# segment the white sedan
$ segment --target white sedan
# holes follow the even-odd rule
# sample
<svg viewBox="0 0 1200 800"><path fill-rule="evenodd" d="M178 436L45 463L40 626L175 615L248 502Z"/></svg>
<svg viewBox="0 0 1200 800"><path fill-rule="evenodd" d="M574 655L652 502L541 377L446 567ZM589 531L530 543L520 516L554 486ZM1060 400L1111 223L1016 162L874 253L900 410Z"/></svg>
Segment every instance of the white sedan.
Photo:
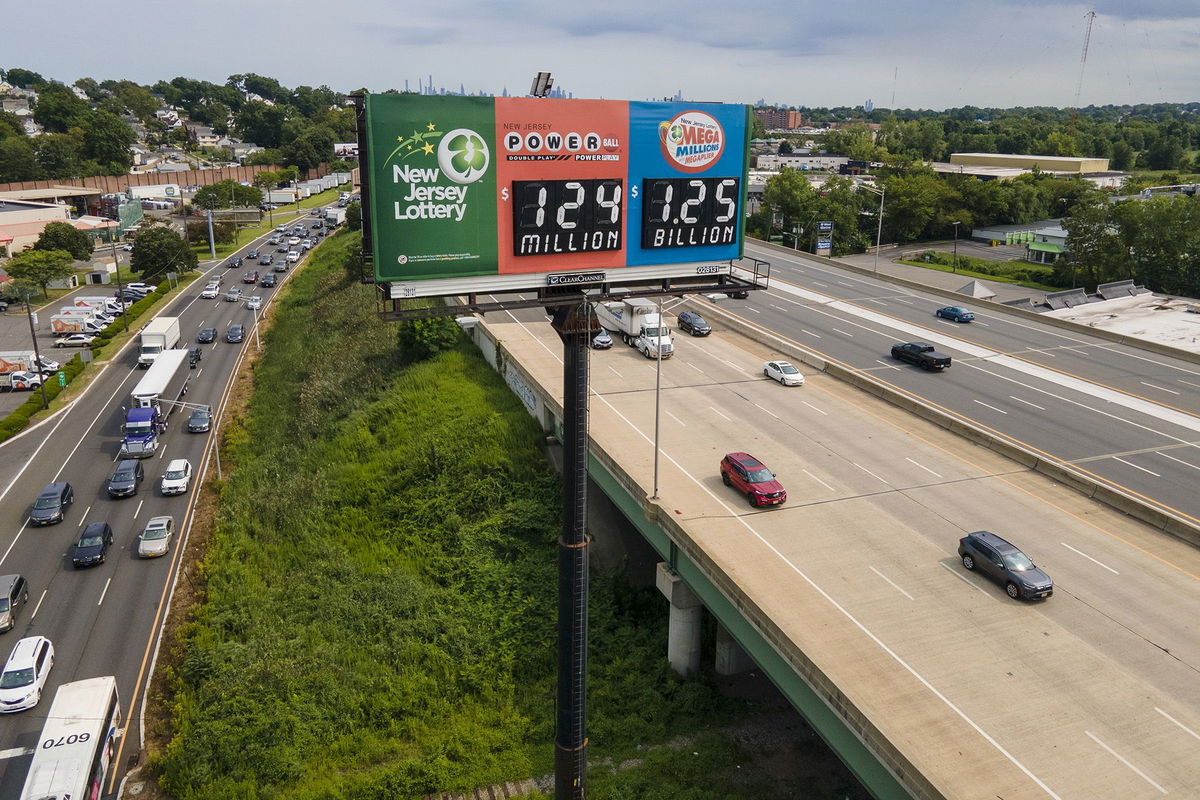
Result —
<svg viewBox="0 0 1200 800"><path fill-rule="evenodd" d="M246 308L250 310L257 310L261 309L262 303L262 298L259 296L252 296L247 299Z"/></svg>
<svg viewBox="0 0 1200 800"><path fill-rule="evenodd" d="M764 363L763 375L788 386L799 386L804 384L804 377L796 367L786 361L773 361Z"/></svg>
<svg viewBox="0 0 1200 800"><path fill-rule="evenodd" d="M89 347L96 337L93 335L76 333L55 340L54 347Z"/></svg>
<svg viewBox="0 0 1200 800"><path fill-rule="evenodd" d="M189 487L192 468L189 461L185 459L175 459L169 462L161 481L160 489L163 495L185 494Z"/></svg>
<svg viewBox="0 0 1200 800"><path fill-rule="evenodd" d="M214 299L220 294L220 287L215 285L207 285L201 293L199 297L206 299Z"/></svg>

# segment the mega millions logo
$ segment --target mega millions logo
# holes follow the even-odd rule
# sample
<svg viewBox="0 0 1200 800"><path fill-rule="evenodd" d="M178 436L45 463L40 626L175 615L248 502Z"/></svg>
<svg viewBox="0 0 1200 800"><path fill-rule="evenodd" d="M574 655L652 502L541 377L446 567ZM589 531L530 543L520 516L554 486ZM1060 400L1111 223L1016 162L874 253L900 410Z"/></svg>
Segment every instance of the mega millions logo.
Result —
<svg viewBox="0 0 1200 800"><path fill-rule="evenodd" d="M719 159L723 151L725 140L723 128L718 121L706 113L695 111L686 111L668 121L660 122L659 129L661 146L666 159L680 170L687 172L697 172L705 170Z"/></svg>
<svg viewBox="0 0 1200 800"><path fill-rule="evenodd" d="M490 166L490 153L486 140L476 131L464 127L444 132L431 122L422 130L415 131L408 137L397 137L398 145L387 158L393 184L404 185L400 190L401 199L393 201L395 220L445 219L461 222L467 214L469 185L485 176Z"/></svg>

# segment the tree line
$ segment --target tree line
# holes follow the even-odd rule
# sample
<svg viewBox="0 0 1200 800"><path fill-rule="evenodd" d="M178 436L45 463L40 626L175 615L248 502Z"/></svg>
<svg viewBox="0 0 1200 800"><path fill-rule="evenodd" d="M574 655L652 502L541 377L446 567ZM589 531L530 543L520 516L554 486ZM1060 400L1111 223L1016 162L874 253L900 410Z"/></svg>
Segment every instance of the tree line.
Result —
<svg viewBox="0 0 1200 800"><path fill-rule="evenodd" d="M229 76L224 85L180 77L146 86L125 80L98 81L86 76L73 83L88 99L81 99L72 88L20 67L0 71L0 78L13 85L37 92L31 104L32 117L45 130L41 136L28 136L18 115L0 111L0 183L44 179L67 179L100 175L128 174L136 135L125 119L136 119L145 129L148 146L190 146L182 127L171 131L154 113L165 105L179 109L180 117L209 125L217 135L232 135L265 148L248 158L250 164L288 164L304 172L330 159L334 142L355 140L354 110L343 107L345 96L325 86L286 88L274 79L249 73ZM337 165L346 170L350 165L344 162Z"/></svg>

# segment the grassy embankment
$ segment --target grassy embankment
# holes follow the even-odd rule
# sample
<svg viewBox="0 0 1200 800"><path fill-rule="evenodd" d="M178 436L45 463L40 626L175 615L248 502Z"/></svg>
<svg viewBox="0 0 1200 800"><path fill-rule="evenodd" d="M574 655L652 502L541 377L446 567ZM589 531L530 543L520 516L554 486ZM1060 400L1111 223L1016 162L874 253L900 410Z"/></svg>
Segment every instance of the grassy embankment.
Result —
<svg viewBox="0 0 1200 800"><path fill-rule="evenodd" d="M339 268L350 237L341 235L319 248L282 298L264 357L254 368L254 393L245 419L231 423L221 455L225 471L214 533L200 574L202 598L168 660L174 733L165 753L151 755L161 786L179 800L409 798L553 772L556 558L560 502L558 480L541 453L543 434L502 381L468 345L405 368L396 349L396 326L378 321L372 291ZM593 771L590 794L596 798L761 798L781 796L761 772L745 768L752 757L718 734L716 727L747 710L745 702L721 698L707 678L681 681L665 665L666 604L653 589L632 589L618 576L595 576L591 591L590 730L592 759L645 758L640 768ZM643 750L687 735L686 747ZM832 781L806 797L834 797Z"/></svg>
<svg viewBox="0 0 1200 800"><path fill-rule="evenodd" d="M912 258L898 259L896 262L943 272L954 272L967 278L975 278L1018 285L1044 292L1060 291L1069 287L1052 285L1048 282L1054 279L1052 266L1016 260L1000 260L986 259L959 254L955 260L954 253L930 250Z"/></svg>

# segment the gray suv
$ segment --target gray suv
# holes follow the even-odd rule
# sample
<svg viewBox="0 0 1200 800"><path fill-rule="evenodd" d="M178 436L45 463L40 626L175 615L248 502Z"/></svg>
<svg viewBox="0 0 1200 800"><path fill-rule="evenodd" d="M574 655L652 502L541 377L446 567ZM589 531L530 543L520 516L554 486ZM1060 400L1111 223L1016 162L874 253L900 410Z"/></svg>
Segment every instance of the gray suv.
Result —
<svg viewBox="0 0 1200 800"><path fill-rule="evenodd" d="M136 495L139 485L144 478L144 470L141 462L134 459L125 459L118 462L112 476L109 480L107 486L107 493L111 498Z"/></svg>
<svg viewBox="0 0 1200 800"><path fill-rule="evenodd" d="M964 567L969 570L978 570L1005 587L1006 593L1013 599L1047 598L1053 594L1053 584L1051 578L1041 570L1019 549L1001 537L989 531L976 531L960 539L958 552Z"/></svg>
<svg viewBox="0 0 1200 800"><path fill-rule="evenodd" d="M66 482L54 482L45 487L34 501L30 514L30 522L34 525L49 525L58 523L63 521L65 512L73 501L73 490L70 484Z"/></svg>
<svg viewBox="0 0 1200 800"><path fill-rule="evenodd" d="M7 631L15 627L16 611L28 602L28 586L26 580L19 574L0 575L0 630Z"/></svg>

